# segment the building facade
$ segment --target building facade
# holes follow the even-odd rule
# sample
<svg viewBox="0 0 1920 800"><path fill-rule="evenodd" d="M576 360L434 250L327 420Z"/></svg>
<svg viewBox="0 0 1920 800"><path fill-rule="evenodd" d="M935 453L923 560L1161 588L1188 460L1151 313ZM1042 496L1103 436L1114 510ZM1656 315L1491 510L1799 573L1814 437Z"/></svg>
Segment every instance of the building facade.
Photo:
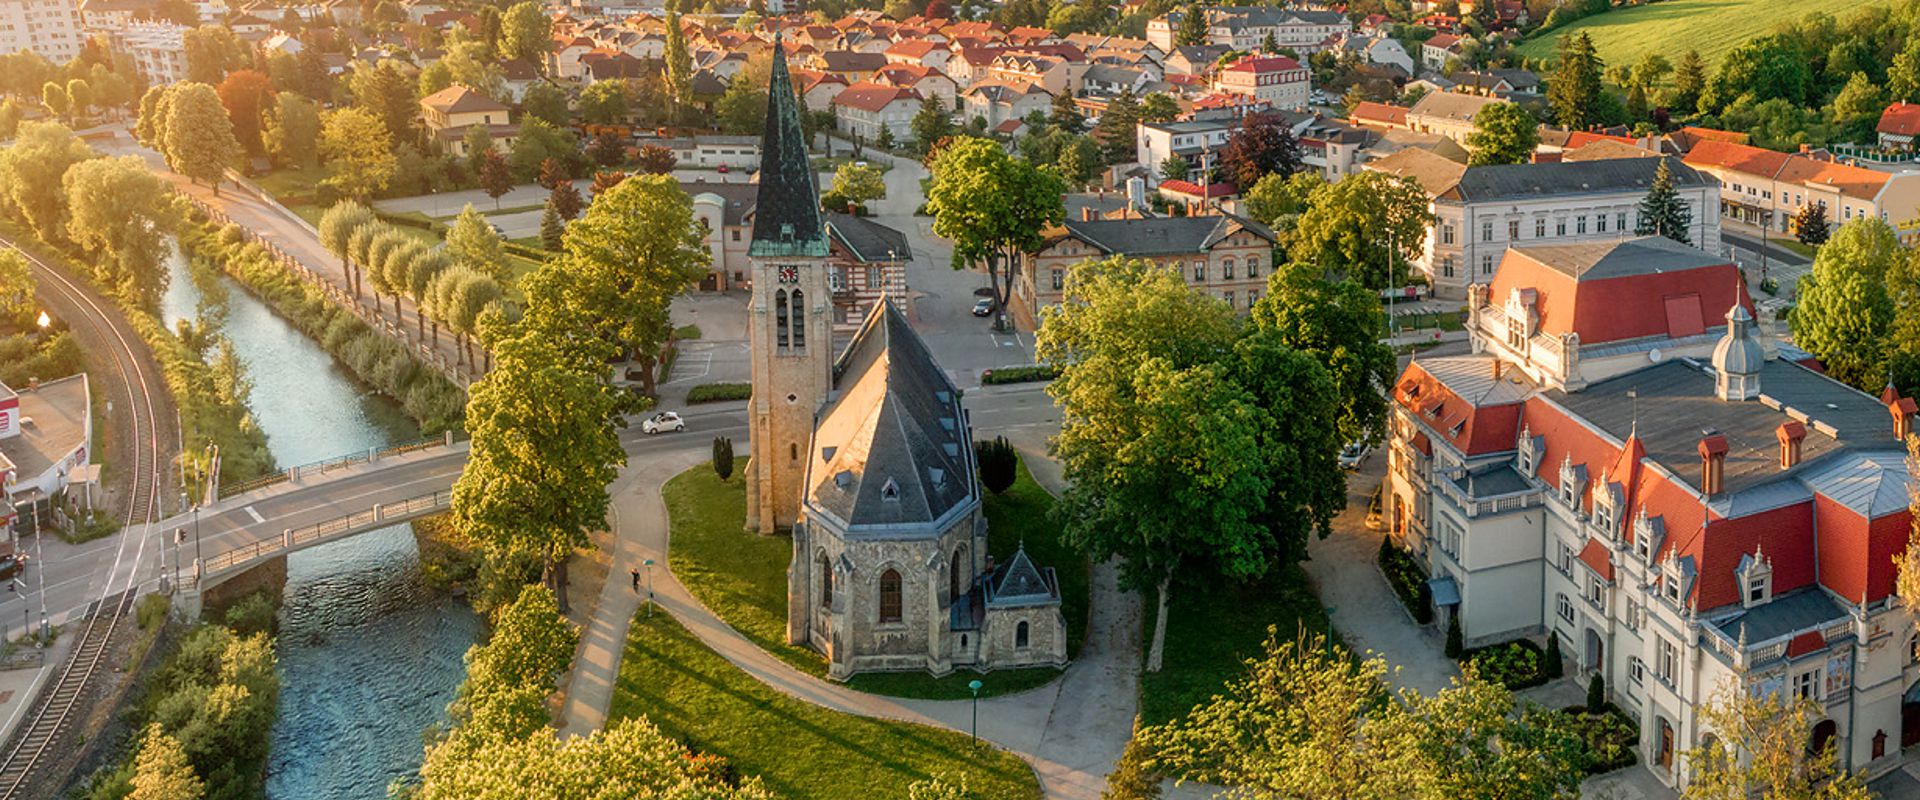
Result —
<svg viewBox="0 0 1920 800"><path fill-rule="evenodd" d="M421 115L428 137L438 141L450 153L459 157L469 157L465 138L472 127L481 126L491 135L493 148L503 154L509 151L518 129L511 125L511 111L507 106L472 88L457 84L420 99Z"/></svg>
<svg viewBox="0 0 1920 800"><path fill-rule="evenodd" d="M1213 83L1215 91L1246 96L1265 102L1276 108L1303 109L1307 106L1311 89L1310 72L1296 60L1282 56L1248 56L1216 72Z"/></svg>
<svg viewBox="0 0 1920 800"><path fill-rule="evenodd" d="M93 481L90 456L91 416L88 376L83 373L49 382L34 381L18 392L0 383L0 496L7 500L0 504L0 540L10 539L15 532L37 530L40 524L52 522L56 505L53 500L74 485Z"/></svg>
<svg viewBox="0 0 1920 800"><path fill-rule="evenodd" d="M1715 741L1698 712L1723 692L1784 693L1813 702L1819 722L1807 733L1809 748L1835 747L1840 767L1875 775L1899 766L1902 747L1920 742L1920 678L1912 620L1894 598L1895 555L1904 549L1911 523L1904 438L1912 433L1913 399L1863 394L1781 355L1771 335L1756 322L1736 266L1717 256L1658 237L1617 242L1515 247L1490 283L1475 283L1468 306L1473 355L1416 360L1395 383L1384 507L1392 538L1426 567L1438 611L1457 619L1468 644L1556 636L1572 670L1602 676L1614 702L1639 723L1638 756L1662 782L1679 788L1689 779L1682 753Z"/></svg>
<svg viewBox="0 0 1920 800"><path fill-rule="evenodd" d="M37 53L56 65L62 65L79 55L85 39L79 5L73 0L0 0L0 53L29 51Z"/></svg>
<svg viewBox="0 0 1920 800"><path fill-rule="evenodd" d="M1218 213L1207 216L1071 220L1046 233L1046 241L1038 251L1026 255L1015 278L1014 295L1037 319L1040 308L1061 303L1067 272L1079 262L1122 256L1151 262L1180 273L1192 288L1223 300L1237 312L1248 312L1261 296L1274 263L1275 235L1262 224L1238 216Z"/></svg>
<svg viewBox="0 0 1920 800"><path fill-rule="evenodd" d="M1837 226L1860 217L1875 217L1893 227L1902 242L1910 246L1920 241L1920 173L1882 171L1839 162L1830 155L1809 152L1782 153L1728 141L1702 140L1684 157L1687 164L1719 180L1718 209L1722 217L1778 233L1794 233L1796 216L1809 204L1824 208L1830 224Z"/></svg>

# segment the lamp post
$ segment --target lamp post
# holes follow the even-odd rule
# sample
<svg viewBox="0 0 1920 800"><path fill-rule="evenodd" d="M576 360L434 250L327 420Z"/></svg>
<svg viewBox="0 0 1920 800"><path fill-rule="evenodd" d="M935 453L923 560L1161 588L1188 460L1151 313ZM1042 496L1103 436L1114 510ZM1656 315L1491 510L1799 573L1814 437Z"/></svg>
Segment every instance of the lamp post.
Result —
<svg viewBox="0 0 1920 800"><path fill-rule="evenodd" d="M653 590L651 578L651 568L655 562L652 558L643 560L647 585L647 591L646 604L648 617L650 617L653 609Z"/></svg>
<svg viewBox="0 0 1920 800"><path fill-rule="evenodd" d="M970 738L973 746L977 747L978 738L977 733L978 711L978 702L979 692L983 688L983 684L980 680L976 679L969 682L968 687L971 692L971 703L972 719L970 733Z"/></svg>

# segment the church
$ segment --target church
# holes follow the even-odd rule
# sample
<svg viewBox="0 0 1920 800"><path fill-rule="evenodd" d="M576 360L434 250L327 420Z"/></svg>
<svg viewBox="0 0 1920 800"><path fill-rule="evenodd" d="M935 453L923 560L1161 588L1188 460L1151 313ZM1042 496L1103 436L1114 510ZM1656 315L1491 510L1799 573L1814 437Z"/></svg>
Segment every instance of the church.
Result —
<svg viewBox="0 0 1920 800"><path fill-rule="evenodd" d="M763 534L790 532L793 548L788 573L788 640L815 648L827 658L830 677L840 681L860 672L922 670L940 676L962 667L977 671L1067 663L1068 642L1054 570L1034 564L1020 548L1000 564L991 557L969 422L960 394L891 298L878 301L844 347L836 349L829 268L830 243L783 50L775 45L749 260L752 275L749 326L753 391L749 409L751 455L746 469L748 525Z"/></svg>

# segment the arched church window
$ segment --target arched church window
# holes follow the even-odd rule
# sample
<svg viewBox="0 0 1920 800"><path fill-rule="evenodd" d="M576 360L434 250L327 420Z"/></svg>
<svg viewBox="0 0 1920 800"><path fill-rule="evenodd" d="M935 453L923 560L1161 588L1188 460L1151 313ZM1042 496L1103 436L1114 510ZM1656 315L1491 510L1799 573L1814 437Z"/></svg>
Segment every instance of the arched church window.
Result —
<svg viewBox="0 0 1920 800"><path fill-rule="evenodd" d="M830 607L832 603L833 583L833 577L831 565L824 551L818 555L818 567L820 575L820 605L824 608Z"/></svg>
<svg viewBox="0 0 1920 800"><path fill-rule="evenodd" d="M899 622L902 617L902 595L901 578L898 572L889 568L881 574L879 581L879 603L878 622L883 623Z"/></svg>
<svg viewBox="0 0 1920 800"><path fill-rule="evenodd" d="M805 337L805 317L804 292L796 288L791 294L792 342L793 348L802 349L806 346Z"/></svg>
<svg viewBox="0 0 1920 800"><path fill-rule="evenodd" d="M1018 649L1024 649L1029 646L1030 638L1030 630L1029 623L1023 620L1017 624L1015 635L1015 647Z"/></svg>
<svg viewBox="0 0 1920 800"><path fill-rule="evenodd" d="M950 563L950 598L957 603L962 595L962 582L961 571L963 567L963 550L957 547Z"/></svg>
<svg viewBox="0 0 1920 800"><path fill-rule="evenodd" d="M787 301L787 292L782 288L776 292L775 303L776 321L775 325L776 333L776 342L778 347L789 347L789 321Z"/></svg>

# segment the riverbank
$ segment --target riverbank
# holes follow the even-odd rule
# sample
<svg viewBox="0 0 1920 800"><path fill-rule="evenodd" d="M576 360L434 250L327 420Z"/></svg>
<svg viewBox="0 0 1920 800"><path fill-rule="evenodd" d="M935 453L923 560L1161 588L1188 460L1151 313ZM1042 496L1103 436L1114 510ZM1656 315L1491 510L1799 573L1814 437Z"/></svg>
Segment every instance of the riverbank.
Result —
<svg viewBox="0 0 1920 800"><path fill-rule="evenodd" d="M218 267L334 358L363 385L394 399L428 436L461 426L466 398L464 390L415 357L403 344L381 333L317 289L294 276L257 243L248 240L244 230L233 224L219 224L197 211L190 215L180 234L181 249L193 260Z"/></svg>

